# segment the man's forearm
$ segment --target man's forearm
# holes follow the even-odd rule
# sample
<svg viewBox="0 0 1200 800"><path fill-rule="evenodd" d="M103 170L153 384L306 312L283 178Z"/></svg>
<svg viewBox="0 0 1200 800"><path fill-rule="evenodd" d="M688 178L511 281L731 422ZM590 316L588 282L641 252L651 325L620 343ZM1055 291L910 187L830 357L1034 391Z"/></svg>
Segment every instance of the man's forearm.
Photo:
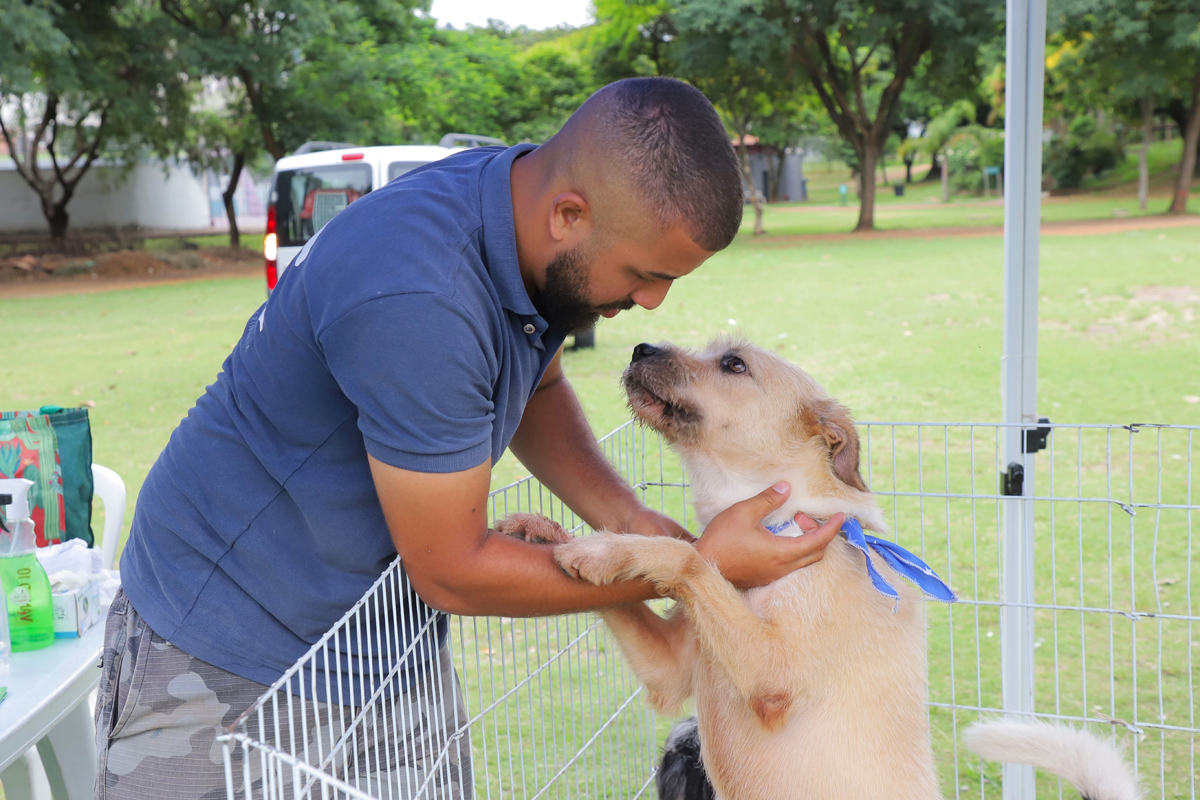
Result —
<svg viewBox="0 0 1200 800"><path fill-rule="evenodd" d="M594 528L619 529L641 505L633 491L604 457L570 384L564 377L536 391L526 407L522 422L510 446L515 456L549 489Z"/></svg>
<svg viewBox="0 0 1200 800"><path fill-rule="evenodd" d="M654 598L658 596L651 585L641 580L598 586L568 577L554 561L551 545L533 544L489 530L476 549L453 574L432 580L419 578L420 571L410 571L410 577L423 601L440 610L464 616L499 616L520 617L543 616L584 611Z"/></svg>

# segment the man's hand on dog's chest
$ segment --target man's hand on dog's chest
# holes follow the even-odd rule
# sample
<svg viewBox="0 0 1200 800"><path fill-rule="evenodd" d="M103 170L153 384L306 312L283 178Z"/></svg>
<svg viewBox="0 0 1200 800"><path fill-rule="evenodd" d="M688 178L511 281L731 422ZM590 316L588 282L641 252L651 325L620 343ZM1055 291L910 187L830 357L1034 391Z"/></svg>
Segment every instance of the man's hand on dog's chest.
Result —
<svg viewBox="0 0 1200 800"><path fill-rule="evenodd" d="M791 489L786 483L779 483L754 497L738 503L713 518L696 544L697 549L705 559L715 564L725 578L739 588L747 589L768 584L785 576L795 570L819 561L823 556L825 548L841 528L845 515L838 513L820 527L804 514L797 514L796 523L805 531L805 535L793 538L775 536L762 525L761 521L786 501Z"/></svg>

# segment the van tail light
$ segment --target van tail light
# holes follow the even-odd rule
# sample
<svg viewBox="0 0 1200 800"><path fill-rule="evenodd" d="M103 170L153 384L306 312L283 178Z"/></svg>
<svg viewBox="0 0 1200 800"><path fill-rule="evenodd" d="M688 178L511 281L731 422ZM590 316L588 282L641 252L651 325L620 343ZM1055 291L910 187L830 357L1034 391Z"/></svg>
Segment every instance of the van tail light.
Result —
<svg viewBox="0 0 1200 800"><path fill-rule="evenodd" d="M278 274L277 267L278 244L276 230L276 206L272 203L267 209L266 233L264 240L264 250L266 283L268 291L273 290L276 286Z"/></svg>

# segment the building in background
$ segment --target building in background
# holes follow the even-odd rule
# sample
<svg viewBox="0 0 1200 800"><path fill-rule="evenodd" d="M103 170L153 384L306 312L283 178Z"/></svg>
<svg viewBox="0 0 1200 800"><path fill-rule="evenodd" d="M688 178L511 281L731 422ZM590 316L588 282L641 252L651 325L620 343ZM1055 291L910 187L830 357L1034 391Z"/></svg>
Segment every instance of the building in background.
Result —
<svg viewBox="0 0 1200 800"><path fill-rule="evenodd" d="M202 232L223 232L229 230L221 194L229 178L210 173L198 175L185 163L150 160L139 164L128 170L99 160L83 178L67 208L71 232L114 230L140 230ZM0 234L47 234L48 226L42 212L38 195L25 183L6 153L0 153ZM234 199L239 228L242 232L260 232L265 228L267 197L269 178L256 178L247 170L242 173ZM38 165L49 172L54 168L47 159Z"/></svg>
<svg viewBox="0 0 1200 800"><path fill-rule="evenodd" d="M807 200L806 181L803 174L803 162L815 155L800 147L788 147L782 153L774 146L761 144L757 137L748 134L745 141L754 187L760 195L771 201L797 202ZM731 141L736 149L740 140L736 137Z"/></svg>

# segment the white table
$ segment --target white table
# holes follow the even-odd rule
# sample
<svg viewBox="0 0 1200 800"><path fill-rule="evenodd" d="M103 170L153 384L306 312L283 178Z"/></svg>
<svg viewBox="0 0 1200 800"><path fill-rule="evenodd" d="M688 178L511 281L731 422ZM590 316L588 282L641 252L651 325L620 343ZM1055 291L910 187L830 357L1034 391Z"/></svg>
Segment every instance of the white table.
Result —
<svg viewBox="0 0 1200 800"><path fill-rule="evenodd" d="M8 687L8 696L0 705L0 762L7 800L24 800L30 793L28 774L23 756L26 750L37 745L55 800L87 800L93 796L97 758L94 725L87 701L88 695L99 684L101 650L105 626L103 617L80 638L59 639L51 646L40 650L13 654L11 675L0 677L0 684Z"/></svg>

